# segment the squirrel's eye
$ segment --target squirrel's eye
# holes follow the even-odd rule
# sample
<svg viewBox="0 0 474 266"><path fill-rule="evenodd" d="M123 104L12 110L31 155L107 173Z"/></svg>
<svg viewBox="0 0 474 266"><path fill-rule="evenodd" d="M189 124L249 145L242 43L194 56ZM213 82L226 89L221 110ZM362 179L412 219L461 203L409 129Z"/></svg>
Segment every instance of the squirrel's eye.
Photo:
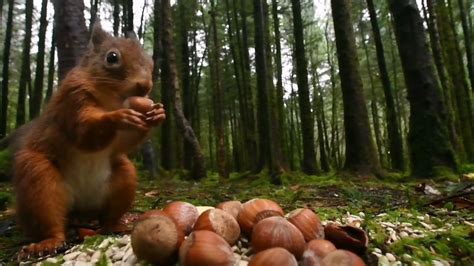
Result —
<svg viewBox="0 0 474 266"><path fill-rule="evenodd" d="M119 62L119 56L117 52L113 51L107 53L106 58L107 63L111 64L115 64Z"/></svg>

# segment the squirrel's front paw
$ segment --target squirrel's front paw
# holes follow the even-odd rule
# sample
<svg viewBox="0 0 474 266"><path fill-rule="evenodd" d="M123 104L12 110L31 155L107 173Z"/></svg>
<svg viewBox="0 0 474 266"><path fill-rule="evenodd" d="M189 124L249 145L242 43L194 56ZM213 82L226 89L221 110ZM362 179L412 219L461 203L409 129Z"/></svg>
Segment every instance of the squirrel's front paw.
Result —
<svg viewBox="0 0 474 266"><path fill-rule="evenodd" d="M152 126L156 126L162 123L166 118L166 113L164 107L161 103L157 103L153 105L153 109L150 111L146 113L146 119L145 119L148 124Z"/></svg>
<svg viewBox="0 0 474 266"><path fill-rule="evenodd" d="M146 117L141 113L131 109L123 108L125 109L121 109L114 111L110 112L105 115L117 125L119 129L132 129L130 128L137 129L146 131L146 130L150 129L145 121Z"/></svg>

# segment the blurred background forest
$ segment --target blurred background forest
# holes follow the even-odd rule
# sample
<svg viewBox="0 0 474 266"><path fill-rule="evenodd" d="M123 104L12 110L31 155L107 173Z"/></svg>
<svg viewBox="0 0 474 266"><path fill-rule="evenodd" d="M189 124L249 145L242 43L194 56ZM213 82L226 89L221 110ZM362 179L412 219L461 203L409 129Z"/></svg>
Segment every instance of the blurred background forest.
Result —
<svg viewBox="0 0 474 266"><path fill-rule="evenodd" d="M256 173L267 170L274 183L279 183L280 173L300 171L310 175L342 169L346 172L363 177L382 176L392 171L419 177L431 177L456 173L461 166L474 161L474 125L471 95L474 89L473 56L473 26L474 2L465 0L380 1L264 0L143 0L139 1L113 0L0 0L0 53L2 65L0 127L3 148L10 143L17 129L40 114L57 87L58 82L76 62L86 48L90 30L95 20L99 19L105 29L118 37L133 29L155 62L153 100L162 102L167 110L167 120L153 135L152 140L145 144L137 156L152 176L158 175L159 171L187 170L196 179L206 176L206 170L217 172L222 177L228 177L231 172ZM192 130L183 130L183 124L190 123ZM182 110L186 121L179 115Z"/></svg>

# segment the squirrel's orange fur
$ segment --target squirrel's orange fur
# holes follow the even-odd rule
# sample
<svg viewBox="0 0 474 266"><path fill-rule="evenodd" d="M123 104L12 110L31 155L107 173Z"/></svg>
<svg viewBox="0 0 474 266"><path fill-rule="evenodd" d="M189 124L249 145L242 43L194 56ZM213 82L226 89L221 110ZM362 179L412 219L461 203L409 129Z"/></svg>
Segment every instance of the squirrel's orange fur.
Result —
<svg viewBox="0 0 474 266"><path fill-rule="evenodd" d="M70 71L60 85L58 91L32 129L23 136L21 147L15 155L15 164L14 181L16 192L17 214L19 223L27 235L33 237L36 242L24 248L21 255L29 256L53 252L65 242L65 228L71 213L85 215L94 213L105 231L114 230L120 218L132 206L136 187L136 172L126 153L138 145L146 137L150 125L157 125L165 118L164 109L158 104L146 115L122 107L123 101L129 96L147 96L152 86L151 76L153 65L151 58L146 55L136 38L116 38L109 35L96 25L93 30L89 49L78 66Z"/></svg>

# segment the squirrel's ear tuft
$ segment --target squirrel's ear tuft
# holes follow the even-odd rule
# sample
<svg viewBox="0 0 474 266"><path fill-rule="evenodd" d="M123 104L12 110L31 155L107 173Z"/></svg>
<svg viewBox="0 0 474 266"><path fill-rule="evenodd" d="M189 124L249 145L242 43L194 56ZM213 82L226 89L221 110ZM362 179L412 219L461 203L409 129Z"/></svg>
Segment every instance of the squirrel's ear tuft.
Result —
<svg viewBox="0 0 474 266"><path fill-rule="evenodd" d="M92 30L91 39L91 43L93 47L97 47L102 44L103 41L112 36L110 35L102 29L100 22L96 21L98 22L95 22Z"/></svg>
<svg viewBox="0 0 474 266"><path fill-rule="evenodd" d="M126 38L129 39L138 40L138 38L134 31L127 31L125 35Z"/></svg>

